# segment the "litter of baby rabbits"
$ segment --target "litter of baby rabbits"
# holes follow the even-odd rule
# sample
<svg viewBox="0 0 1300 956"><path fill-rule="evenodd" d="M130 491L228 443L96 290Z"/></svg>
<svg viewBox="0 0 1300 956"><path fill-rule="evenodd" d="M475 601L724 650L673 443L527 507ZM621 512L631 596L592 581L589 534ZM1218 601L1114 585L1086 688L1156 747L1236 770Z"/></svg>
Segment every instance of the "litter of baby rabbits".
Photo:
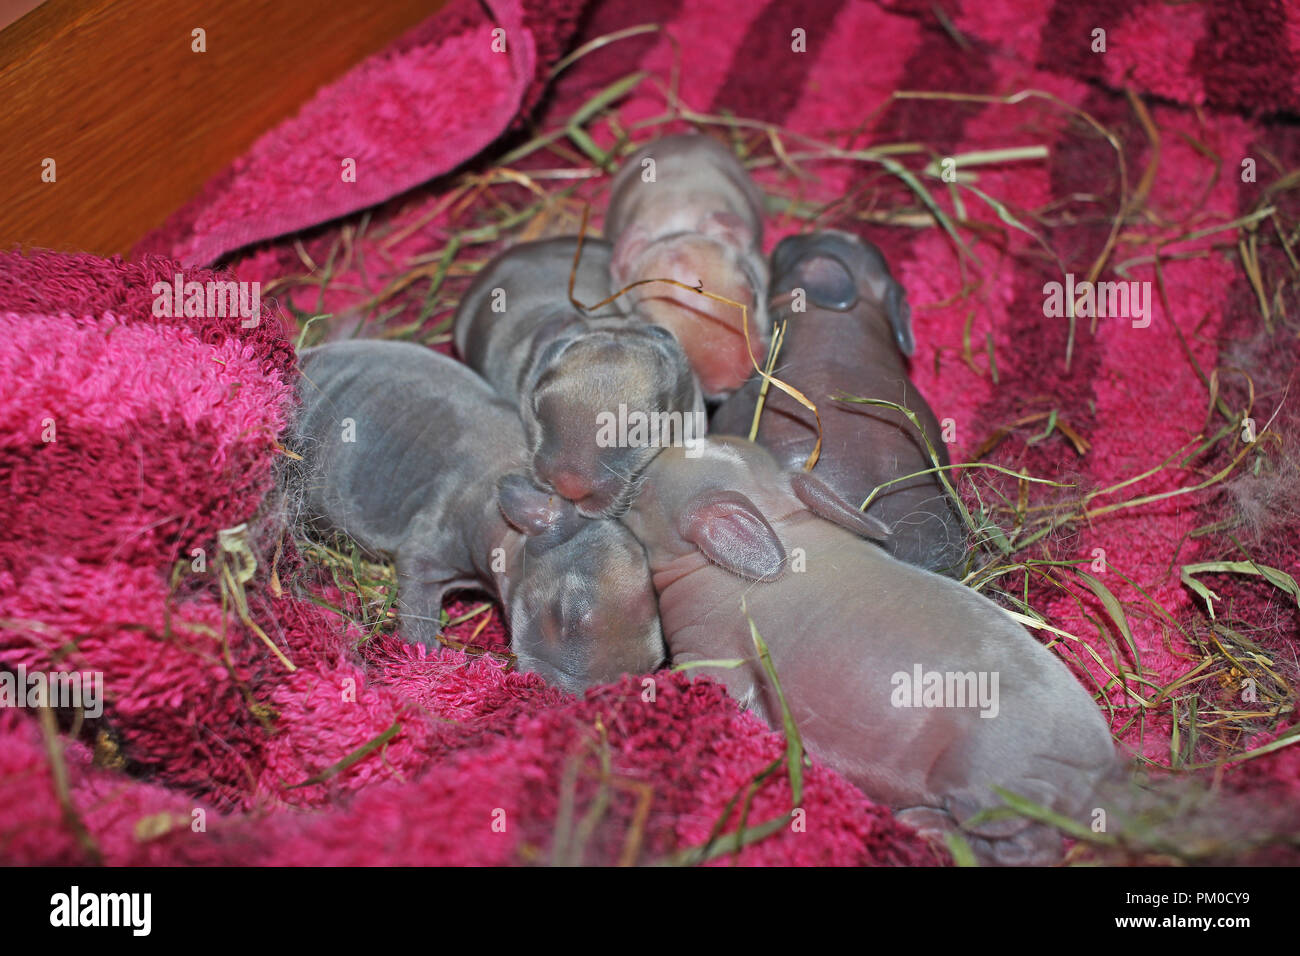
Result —
<svg viewBox="0 0 1300 956"><path fill-rule="evenodd" d="M1188 729L1175 737L1174 765L1190 765L1191 739L1213 739L1222 756L1239 762L1257 753L1248 744L1260 725L1259 711L1219 711L1189 703L1186 691L1197 681L1227 673L1250 674L1281 715L1290 682L1255 646L1239 622L1220 622L1208 635L1172 618L1150 594L1121 601L1099 575L1094 559L1064 558L1055 547L1081 522L1178 498L1228 482L1258 452L1252 445L1234 450L1227 463L1202 480L1157 493L1133 493L1139 483L1231 441L1240 430L1242 414L1234 411L1209 434L1170 452L1158 467L1121 475L1104 487L1079 487L1068 474L1036 475L995 462L975 460L948 466L933 449L916 474L929 473L948 498L972 547L959 577L969 588L997 598L1012 617L1035 631L1058 654L1095 682L1091 690L1118 736L1171 718ZM370 335L444 347L450 340L451 312L467 282L484 269L502 241L514 243L584 233L589 209L598 208L608 175L654 140L624 138L608 151L577 135L565 146L563 129L517 146L496 166L465 175L450 188L438 212L454 211L462 224L435 251L412 258L409 269L361 302ZM853 152L808 140L744 118L707 116L682 108L673 117L727 148L751 171L762 172L768 212L787 227L818 224L831 206L782 192L799 186L807 169L823 164L874 164L883 170L881 193L869 210L837 199L840 221L943 230L957 242L964 268L979 269L979 259L961 232L965 223L936 204L927 185L886 146ZM1203 658L1174 682L1158 687L1146 677L1130 621L1133 615L1151 616L1201 650ZM1009 434L1031 422L1042 429L1032 440L1067 439L1075 454L1086 454L1088 441L1055 410L987 429L991 435ZM343 234L312 282L320 287L321 306L333 273L349 273L363 223ZM1099 607L1101 613L1090 617L1097 635L1075 633L1055 624L1043 596ZM635 283L674 283L687 297L713 291L673 277L641 275ZM832 399L838 405L875 402L906 415L913 410L872 396L844 393ZM994 207L1008 228L1034 233L994 197L976 193ZM993 151L966 167L1034 158L1015 150ZM346 583L352 562L325 553L321 565ZM760 350L749 357L780 380L781 356ZM444 630L443 640L460 642L482 617ZM304 342L329 322L302 312ZM560 168L519 168L542 154L561 158ZM747 336L750 318L738 298L724 297L740 311L735 328ZM961 360L979 369L973 336L966 335ZM393 247L418 224L410 224L400 232L368 240ZM984 374L996 381L996 362L990 336ZM612 117L607 103L582 118L588 124ZM868 486L855 504L876 501L887 489ZM358 593L368 588L372 603L391 594L358 580ZM1114 852L1117 841L1096 839L1093 853ZM1217 846L1202 855L1221 859L1226 848Z"/></svg>

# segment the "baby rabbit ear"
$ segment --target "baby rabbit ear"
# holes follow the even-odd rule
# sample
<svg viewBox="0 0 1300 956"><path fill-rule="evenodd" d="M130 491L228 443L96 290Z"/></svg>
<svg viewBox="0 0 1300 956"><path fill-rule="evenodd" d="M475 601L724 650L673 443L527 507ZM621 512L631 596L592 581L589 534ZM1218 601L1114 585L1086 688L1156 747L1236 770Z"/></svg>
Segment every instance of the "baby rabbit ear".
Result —
<svg viewBox="0 0 1300 956"><path fill-rule="evenodd" d="M888 286L884 299L886 313L894 333L897 344L903 355L910 357L916 349L911 324L911 310L903 287L891 277L888 281Z"/></svg>
<svg viewBox="0 0 1300 956"><path fill-rule="evenodd" d="M915 347L911 319L911 310L904 288L892 275L882 251L874 244L854 235L826 233L835 241L857 246L860 250L858 254L864 259L860 278L866 281L872 293L882 304L894 335L897 346L902 354L909 357L915 353ZM855 261L847 255L843 258L846 263Z"/></svg>
<svg viewBox="0 0 1300 956"><path fill-rule="evenodd" d="M533 336L533 349L529 362L529 367L534 376L539 376L559 359L562 354L576 340L576 335L567 330L580 324L577 314L565 314L551 317L538 326Z"/></svg>
<svg viewBox="0 0 1300 956"><path fill-rule="evenodd" d="M820 480L807 473L801 472L791 475L791 487L798 499L815 514L871 541L884 544L893 535L888 526L878 519L871 517L851 506Z"/></svg>
<svg viewBox="0 0 1300 956"><path fill-rule="evenodd" d="M572 504L557 494L544 491L536 487L522 474L513 473L503 476L497 483L498 505L504 518L512 527L526 535L533 536L549 532L567 530L572 534L576 512Z"/></svg>
<svg viewBox="0 0 1300 956"><path fill-rule="evenodd" d="M643 226L633 225L623 231L615 243L611 261L611 278L616 286L625 285L635 277L635 268L649 245L650 234Z"/></svg>
<svg viewBox="0 0 1300 956"><path fill-rule="evenodd" d="M818 306L836 311L845 312L858 303L859 295L856 281L849 268L838 257L831 255L817 255L804 259L798 266L798 277L806 290L808 297Z"/></svg>
<svg viewBox="0 0 1300 956"><path fill-rule="evenodd" d="M754 244L753 232L741 218L733 213L723 212L714 212L705 217L698 228L701 234L718 239L739 249L745 249Z"/></svg>
<svg viewBox="0 0 1300 956"><path fill-rule="evenodd" d="M695 545L713 563L744 578L760 581L774 581L783 574L786 555L782 543L768 522L750 499L740 493L728 491L708 491L693 498L679 521L679 529L683 539Z"/></svg>

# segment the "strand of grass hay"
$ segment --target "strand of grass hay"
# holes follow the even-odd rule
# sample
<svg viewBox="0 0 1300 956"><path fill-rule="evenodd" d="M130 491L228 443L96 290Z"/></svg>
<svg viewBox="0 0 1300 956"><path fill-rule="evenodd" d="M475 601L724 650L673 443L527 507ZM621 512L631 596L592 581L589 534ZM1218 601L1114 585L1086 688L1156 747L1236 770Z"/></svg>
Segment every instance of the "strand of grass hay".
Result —
<svg viewBox="0 0 1300 956"><path fill-rule="evenodd" d="M964 522L970 530L975 530L976 526L973 518L948 478L945 467L940 465L937 452L916 415L909 409L896 403L880 399L873 399L854 396L839 396L837 400L855 404L861 404L891 408L904 414L914 426L926 445L927 452L934 466L934 471L938 476L945 490L957 507ZM864 511L871 498L858 509Z"/></svg>
<svg viewBox="0 0 1300 956"><path fill-rule="evenodd" d="M379 735L351 752L339 761L300 783L291 785L286 789L295 789L321 783L339 774L391 740L399 731L401 727L400 720L395 722Z"/></svg>
<svg viewBox="0 0 1300 956"><path fill-rule="evenodd" d="M1262 576L1275 587L1288 593L1300 604L1300 587L1292 576L1276 568L1257 564L1252 561L1215 561L1181 566L1180 579L1205 601L1211 619L1215 618L1215 601L1220 600L1220 596L1195 578L1196 574L1213 573L1251 574ZM1225 650L1224 655L1237 664Z"/></svg>
<svg viewBox="0 0 1300 956"><path fill-rule="evenodd" d="M612 804L608 794L611 788L635 793L637 803L629 829L620 852L617 866L623 867L635 865L644 837L645 827L653 800L653 788L643 781L618 777L613 771L607 733L602 718L597 716L594 726L599 736L599 747L591 741L586 742L582 753L573 753L566 761L562 777L552 851L552 865L583 866L584 849L596 826ZM575 841L573 821L578 775L596 779L600 786L595 802L578 827ZM583 765L588 750L596 750L600 764L600 774L593 774Z"/></svg>
<svg viewBox="0 0 1300 956"><path fill-rule="evenodd" d="M1255 443L1248 444L1221 470L1209 478L1194 485L1123 501L1093 509L1088 506L1096 498L1113 492L1142 480L1165 469L1176 454L1152 469L1107 488L1088 494L1077 509L1057 518L1044 518L1034 522L1042 526L1018 546L1023 547L1036 541L1069 522L1082 519L1088 520L1106 514L1200 491L1219 483L1235 470L1240 463L1266 433L1261 430ZM1029 510L1039 510L1035 507Z"/></svg>
<svg viewBox="0 0 1300 956"><path fill-rule="evenodd" d="M695 865L741 849L778 831L791 821L802 800L805 751L796 723L790 710L768 649L742 600L742 608L761 664L775 689L782 714L782 721L786 743L784 753L773 760L732 796L717 819L704 843L678 851L661 861L657 865ZM790 781L792 804L791 811L751 828L747 826L748 810L753 796L764 781L783 764L786 764ZM745 660L696 661L674 666L674 671L703 666L737 667L746 664ZM738 829L724 836L720 833L744 792L745 797Z"/></svg>
<svg viewBox="0 0 1300 956"><path fill-rule="evenodd" d="M53 710L47 706L41 706L38 710L39 722L51 771L56 799L60 807L62 818L87 856L94 865L102 865L104 861L103 855L72 801L66 765Z"/></svg>
<svg viewBox="0 0 1300 956"><path fill-rule="evenodd" d="M766 403L766 399L769 392L768 380L764 380L761 384L750 429L748 435L748 441L756 441L761 415ZM774 371L775 363L783 341L787 324L784 320L774 331L768 358L765 364L765 370L769 375Z"/></svg>
<svg viewBox="0 0 1300 956"><path fill-rule="evenodd" d="M241 560L242 564L238 576L231 573L229 562L221 560L221 578L223 590L229 589L238 616L266 645L289 672L294 672L298 669L262 629L251 618L243 585L251 579L257 568L257 562L246 540L246 526L242 524L233 528L221 530L218 534L219 545L221 553Z"/></svg>

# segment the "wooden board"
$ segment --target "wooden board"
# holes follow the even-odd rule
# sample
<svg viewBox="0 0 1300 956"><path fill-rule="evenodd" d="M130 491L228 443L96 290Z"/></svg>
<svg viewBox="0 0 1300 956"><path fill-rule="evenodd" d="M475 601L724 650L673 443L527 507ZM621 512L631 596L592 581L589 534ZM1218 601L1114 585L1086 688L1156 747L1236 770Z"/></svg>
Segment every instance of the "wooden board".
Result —
<svg viewBox="0 0 1300 956"><path fill-rule="evenodd" d="M447 0L385 0L381 3L322 4L300 0L48 0L0 32L0 202L0 248L23 245L102 254L123 253L248 148L261 132L293 113L318 88L436 11ZM192 52L192 30L206 30L206 53ZM56 182L42 182L43 160L54 159Z"/></svg>

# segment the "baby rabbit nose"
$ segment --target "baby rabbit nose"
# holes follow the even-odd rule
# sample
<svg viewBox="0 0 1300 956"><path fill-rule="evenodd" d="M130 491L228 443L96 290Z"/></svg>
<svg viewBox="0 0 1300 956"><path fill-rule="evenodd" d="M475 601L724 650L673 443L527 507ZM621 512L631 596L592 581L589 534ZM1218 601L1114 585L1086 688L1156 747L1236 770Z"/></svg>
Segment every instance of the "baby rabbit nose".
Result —
<svg viewBox="0 0 1300 956"><path fill-rule="evenodd" d="M564 471L559 471L549 476L550 483L555 490L565 498L572 501L579 501L589 496L593 491L591 483L575 473Z"/></svg>

